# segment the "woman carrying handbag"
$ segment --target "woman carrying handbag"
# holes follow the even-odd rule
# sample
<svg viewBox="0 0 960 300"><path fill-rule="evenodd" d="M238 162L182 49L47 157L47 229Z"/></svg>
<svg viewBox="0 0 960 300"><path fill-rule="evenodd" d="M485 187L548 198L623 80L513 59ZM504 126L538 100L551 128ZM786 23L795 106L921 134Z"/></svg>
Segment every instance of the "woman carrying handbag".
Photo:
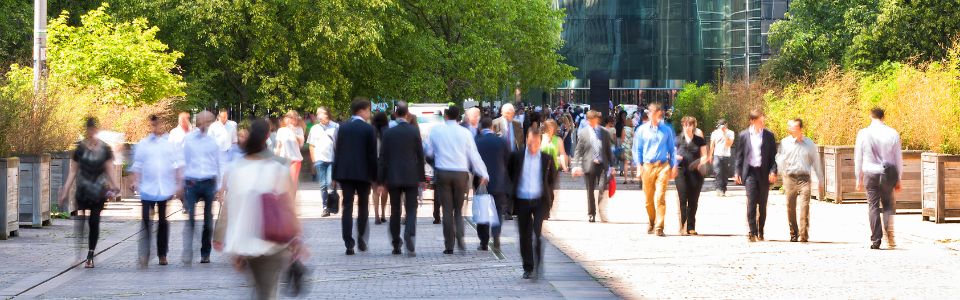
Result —
<svg viewBox="0 0 960 300"><path fill-rule="evenodd" d="M281 274L292 262L297 263L306 252L302 249L300 221L296 218L293 184L287 168L263 152L267 149L265 144L269 134L269 125L263 119L252 122L248 141L243 147L245 155L231 167L224 179L225 196L215 231L213 246L219 251L232 255L235 267L239 270L247 270L251 273L255 299L276 299L278 295L278 284Z"/></svg>

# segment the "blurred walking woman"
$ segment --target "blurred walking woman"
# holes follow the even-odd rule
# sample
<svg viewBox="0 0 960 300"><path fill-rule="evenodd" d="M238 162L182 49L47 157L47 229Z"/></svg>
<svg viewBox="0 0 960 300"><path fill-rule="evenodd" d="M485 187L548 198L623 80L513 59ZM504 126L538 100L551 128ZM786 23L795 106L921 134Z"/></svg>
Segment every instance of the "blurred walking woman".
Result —
<svg viewBox="0 0 960 300"><path fill-rule="evenodd" d="M266 141L269 135L269 124L264 120L257 120L252 123L248 139L243 148L245 155L232 166L224 179L226 192L225 202L222 206L214 238L214 248L233 256L234 263L237 268L249 270L254 287L256 299L276 299L278 295L278 283L281 272L291 263L291 254L297 256L300 243L300 237L287 244L281 244L268 240L264 233L265 217L263 204L268 195L275 195L278 206L290 213L281 215L295 216L293 194L293 185L288 168L269 156L257 155L266 149ZM298 238L301 234L300 222L293 217L292 231Z"/></svg>
<svg viewBox="0 0 960 300"><path fill-rule="evenodd" d="M88 251L85 262L85 268L94 268L93 260L99 235L100 214L108 197L116 193L119 186L113 165L113 155L109 145L95 137L98 132L98 124L95 118L88 118L85 125L86 132L83 140L78 143L71 159L76 163L71 164L67 180L60 192L59 203L64 206L67 194L76 180L77 186L75 199L78 211L89 210L87 220L89 228L88 243ZM78 224L81 229L83 224Z"/></svg>
<svg viewBox="0 0 960 300"><path fill-rule="evenodd" d="M292 190L294 194L297 190L299 175L303 158L301 152L301 148L304 143L304 129L298 126L300 119L299 114L295 111L291 110L284 116L283 123L283 127L278 129L276 136L277 143L275 151L276 155L290 161L289 175L292 180Z"/></svg>
<svg viewBox="0 0 960 300"><path fill-rule="evenodd" d="M676 138L677 158L679 170L675 181L679 198L680 222L680 235L697 235L695 228L698 203L705 177L698 170L698 166L703 163L710 164L707 152L706 141L703 137L696 135L697 121L694 117L686 116L681 119L682 133Z"/></svg>

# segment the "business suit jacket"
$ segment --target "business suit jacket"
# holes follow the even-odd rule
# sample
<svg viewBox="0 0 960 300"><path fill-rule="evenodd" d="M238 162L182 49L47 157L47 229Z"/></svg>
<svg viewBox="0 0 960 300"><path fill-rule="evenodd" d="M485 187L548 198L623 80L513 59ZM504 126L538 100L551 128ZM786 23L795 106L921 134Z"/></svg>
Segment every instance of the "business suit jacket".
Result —
<svg viewBox="0 0 960 300"><path fill-rule="evenodd" d="M748 159L753 151L751 145L751 137L748 129L740 132L734 146L733 158L735 163L735 175L745 178L750 167ZM777 170L776 158L777 148L776 140L773 133L765 128L762 133L761 158L761 172L764 174L776 174Z"/></svg>
<svg viewBox="0 0 960 300"><path fill-rule="evenodd" d="M487 188L488 193L495 195L506 195L510 193L511 181L507 174L507 165L511 152L507 142L493 133L482 134L482 133L476 137L476 142L479 153L486 167L489 177Z"/></svg>
<svg viewBox="0 0 960 300"><path fill-rule="evenodd" d="M420 133L416 127L406 122L399 122L396 126L383 132L378 167L378 178L380 182L390 187L415 187L421 182L426 182L424 166L425 160Z"/></svg>
<svg viewBox="0 0 960 300"><path fill-rule="evenodd" d="M334 155L334 160L332 168L332 179L336 181L353 181L372 182L376 181L377 171L377 143L374 128L369 124L363 121L354 119L341 125L338 134L335 144Z"/></svg>
<svg viewBox="0 0 960 300"><path fill-rule="evenodd" d="M552 157L548 154L541 152L540 159L541 160L542 184L543 189L539 205L543 206L549 212L553 204L553 192L557 184L558 171ZM511 189L512 194L516 195L520 179L523 173L523 167L526 156L526 148L519 151L513 152L510 157L508 165L508 172L511 182L515 183ZM510 197L511 205L508 207L519 207L513 203L516 197Z"/></svg>
<svg viewBox="0 0 960 300"><path fill-rule="evenodd" d="M595 155L591 142L595 134L594 129L588 126L581 129L578 132L577 142L574 151L574 157L572 161L572 166L578 166L582 168L583 172L588 173L594 172L593 158ZM610 145L611 137L608 130L600 128L600 134L601 146L600 148L602 161L601 166L601 170L608 169L613 159L611 144Z"/></svg>
<svg viewBox="0 0 960 300"><path fill-rule="evenodd" d="M524 148L525 142L524 130L522 124L515 119L512 122L513 126L512 131L514 142L514 148L510 151L516 151L520 149ZM492 130L499 136L503 138L506 133L507 129L507 121L503 116L494 120Z"/></svg>

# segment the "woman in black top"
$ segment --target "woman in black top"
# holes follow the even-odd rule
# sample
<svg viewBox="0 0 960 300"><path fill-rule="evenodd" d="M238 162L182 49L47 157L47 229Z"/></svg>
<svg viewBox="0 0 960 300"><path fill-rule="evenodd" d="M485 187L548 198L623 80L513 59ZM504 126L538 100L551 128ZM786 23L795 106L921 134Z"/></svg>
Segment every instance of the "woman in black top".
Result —
<svg viewBox="0 0 960 300"><path fill-rule="evenodd" d="M76 192L76 203L78 211L89 210L88 225L89 223L88 250L87 257L85 261L85 268L94 268L93 258L99 234L100 214L104 207L106 200L117 193L119 185L116 180L116 176L113 166L113 155L109 146L97 138L98 126L96 119L88 118L86 122L86 132L84 140L78 143L72 157L75 163L71 164L67 180L60 192L60 203L62 208L66 202L67 193L76 180L77 185ZM83 227L82 223L78 226Z"/></svg>
<svg viewBox="0 0 960 300"><path fill-rule="evenodd" d="M679 198L680 222L680 235L698 235L695 229L696 219L696 214L699 198L704 181L704 177L698 170L698 166L703 163L709 164L710 158L707 154L707 144L704 138L695 134L697 126L697 120L690 116L685 116L681 121L683 129L680 135L676 138L677 156L679 171L675 181Z"/></svg>
<svg viewBox="0 0 960 300"><path fill-rule="evenodd" d="M383 192L378 188L383 184L375 182L372 191L372 198L374 201L375 223L377 225L387 222L385 213L387 202L387 192ZM373 117L371 125L374 127L377 141L378 148L377 155L380 156L380 152L383 146L381 143L382 134L389 128L389 119L385 112L377 112Z"/></svg>

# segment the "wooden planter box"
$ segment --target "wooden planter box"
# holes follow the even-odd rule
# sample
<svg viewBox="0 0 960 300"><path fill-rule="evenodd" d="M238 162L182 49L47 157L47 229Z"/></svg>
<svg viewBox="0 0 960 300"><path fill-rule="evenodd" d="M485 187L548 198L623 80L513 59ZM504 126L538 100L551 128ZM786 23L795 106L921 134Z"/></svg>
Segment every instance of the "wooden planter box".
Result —
<svg viewBox="0 0 960 300"><path fill-rule="evenodd" d="M0 240L5 240L10 237L18 235L19 221L18 207L19 191L19 158L2 158L0 161Z"/></svg>
<svg viewBox="0 0 960 300"><path fill-rule="evenodd" d="M28 225L36 228L45 225L49 225L51 216L50 203L50 163L51 157L48 153L37 156L28 156L20 157L20 161L19 168L20 172L19 179L19 220L21 225Z"/></svg>
<svg viewBox="0 0 960 300"><path fill-rule="evenodd" d="M65 185L72 162L72 152L51 153L50 172L50 201L52 209L60 212L71 212L77 210L72 206L74 195L74 190L68 191L68 200L65 207L60 207L58 202L60 195L61 188Z"/></svg>
<svg viewBox="0 0 960 300"><path fill-rule="evenodd" d="M921 205L922 197L921 193L922 189L921 184L921 155L924 151L914 150L903 150L903 159L901 183L902 190L894 195L895 201L895 211L898 213L904 212L902 210L917 210L921 209Z"/></svg>
<svg viewBox="0 0 960 300"><path fill-rule="evenodd" d="M933 153L922 153L922 220L938 223L944 223L946 218L960 217L960 155L948 155Z"/></svg>
<svg viewBox="0 0 960 300"><path fill-rule="evenodd" d="M811 197L818 200L825 201L825 190L824 183L825 181L818 176L823 176L818 174L817 176L811 176ZM825 166L824 161L824 146L818 146L818 158L821 166Z"/></svg>
<svg viewBox="0 0 960 300"><path fill-rule="evenodd" d="M856 180L854 172L854 146L824 146L824 166L825 178L823 195L826 200L834 201L835 203L854 202L866 202L866 193L856 191Z"/></svg>

